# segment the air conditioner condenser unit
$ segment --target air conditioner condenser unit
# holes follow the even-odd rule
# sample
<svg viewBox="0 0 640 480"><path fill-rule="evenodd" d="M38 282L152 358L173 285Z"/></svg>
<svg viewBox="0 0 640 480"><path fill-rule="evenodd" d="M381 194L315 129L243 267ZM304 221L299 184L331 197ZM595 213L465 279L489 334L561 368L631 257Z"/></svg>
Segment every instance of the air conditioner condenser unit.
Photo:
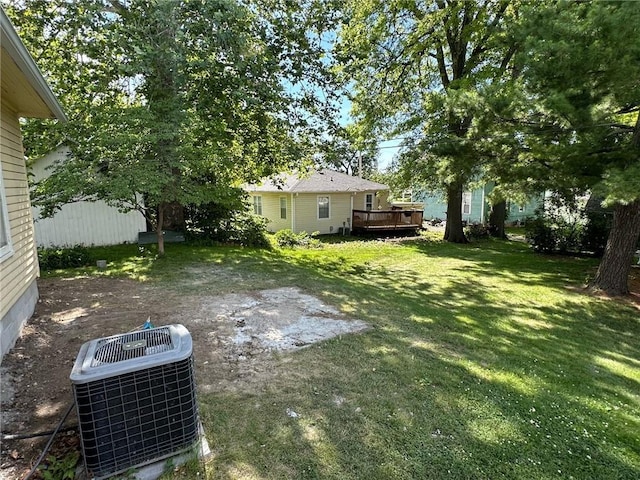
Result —
<svg viewBox="0 0 640 480"><path fill-rule="evenodd" d="M75 398L85 465L88 476L95 479L106 478L116 474L185 452L198 444L199 428L191 336L183 325L170 325L92 340L81 347L70 376Z"/></svg>

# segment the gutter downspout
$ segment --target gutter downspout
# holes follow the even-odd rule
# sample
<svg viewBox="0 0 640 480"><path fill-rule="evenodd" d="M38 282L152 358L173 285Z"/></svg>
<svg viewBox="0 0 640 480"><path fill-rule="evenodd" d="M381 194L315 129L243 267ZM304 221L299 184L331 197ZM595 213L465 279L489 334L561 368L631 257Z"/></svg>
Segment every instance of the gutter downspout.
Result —
<svg viewBox="0 0 640 480"><path fill-rule="evenodd" d="M355 193L351 193L350 196L350 216L348 220L349 228L350 234L353 227L352 223L353 217L353 209L354 197Z"/></svg>
<svg viewBox="0 0 640 480"><path fill-rule="evenodd" d="M294 193L290 193L291 199L291 230L296 233L295 222L295 210L296 212L295 205L295 200Z"/></svg>
<svg viewBox="0 0 640 480"><path fill-rule="evenodd" d="M481 216L480 221L482 225L485 225L485 192L486 184L483 184L482 190L481 203Z"/></svg>

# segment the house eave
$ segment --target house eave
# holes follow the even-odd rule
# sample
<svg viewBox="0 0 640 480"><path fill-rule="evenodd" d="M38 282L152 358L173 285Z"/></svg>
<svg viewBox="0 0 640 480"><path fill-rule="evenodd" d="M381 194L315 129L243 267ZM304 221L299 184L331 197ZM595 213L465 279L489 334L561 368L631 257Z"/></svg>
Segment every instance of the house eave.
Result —
<svg viewBox="0 0 640 480"><path fill-rule="evenodd" d="M48 85L33 59L20 39L9 19L2 8L0 8L0 46L3 51L7 53L12 60L23 77L25 82L31 87L39 98L41 103L40 108L28 108L23 110L19 100L17 102L18 113L22 116L32 116L38 118L54 118L64 122L67 118L60 104Z"/></svg>

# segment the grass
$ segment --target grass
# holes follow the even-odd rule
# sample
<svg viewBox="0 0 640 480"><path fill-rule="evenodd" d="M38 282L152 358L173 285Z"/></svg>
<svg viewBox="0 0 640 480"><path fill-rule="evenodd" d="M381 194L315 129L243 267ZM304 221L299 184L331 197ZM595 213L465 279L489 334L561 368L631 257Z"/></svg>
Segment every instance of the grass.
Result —
<svg viewBox="0 0 640 480"><path fill-rule="evenodd" d="M640 477L640 324L637 311L624 303L590 297L578 290L597 264L593 259L538 256L521 243L490 241L467 245L450 245L434 240L409 243L367 241L329 242L314 250L258 250L228 247L204 248L170 244L165 258L156 259L151 251L141 257L133 246L105 249L103 255L110 262L107 270L86 269L85 274L124 275L191 293L193 289L215 288L219 293L294 285L341 309L351 317L366 320L374 327L367 333L340 337L294 353L288 365L291 375L280 376L264 393L199 395L201 415L213 455L202 476L214 479L273 479L277 478L366 479L491 478L545 479L560 478L634 479ZM235 271L239 282L230 283L227 276L211 275L196 287L189 284L189 273L194 268ZM167 478L194 478L194 465L171 472ZM287 408L300 414L298 418L287 416Z"/></svg>

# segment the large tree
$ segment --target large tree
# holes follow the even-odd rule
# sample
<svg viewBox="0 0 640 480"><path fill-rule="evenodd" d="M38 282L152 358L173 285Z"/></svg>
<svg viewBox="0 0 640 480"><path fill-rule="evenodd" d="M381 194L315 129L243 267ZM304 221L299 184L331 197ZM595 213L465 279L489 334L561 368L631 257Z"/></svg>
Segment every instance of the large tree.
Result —
<svg viewBox="0 0 640 480"><path fill-rule="evenodd" d="M351 124L343 126L338 124L331 128L328 137L321 143L316 161L317 166L329 168L349 174L369 178L377 172L377 162L378 148L375 140L367 135L361 135L357 125Z"/></svg>
<svg viewBox="0 0 640 480"><path fill-rule="evenodd" d="M512 40L509 30L518 17L519 1L494 0L453 1L449 0L400 0L363 2L355 0L349 3L347 22L342 30L340 47L345 75L353 76L355 113L358 119L375 134L405 137L405 143L399 164L416 183L439 189L447 195L447 226L444 238L452 242L466 242L462 227L462 193L468 183L482 176L486 162L491 160L478 145L484 137L482 117L492 113L486 109L488 97L500 92L498 85L513 78L512 63L517 46Z"/></svg>
<svg viewBox="0 0 640 480"><path fill-rule="evenodd" d="M231 0L177 2L168 0L28 0L14 2L9 11L28 47L36 56L69 114L70 122L59 131L37 122L27 128L50 142L33 143L32 155L61 140L69 142L74 155L56 167L52 175L38 187L35 198L49 215L65 202L101 199L124 210L138 209L158 233L159 250L162 254L164 214L175 204L190 205L237 200L240 185L299 163L305 153L304 142L323 104L314 93L313 85L324 79L322 31L329 23L318 22L324 12L313 0L300 4L277 0L258 0L244 3Z"/></svg>
<svg viewBox="0 0 640 480"><path fill-rule="evenodd" d="M521 110L522 115L518 123L523 145L518 162L511 163L511 173L568 196L589 189L605 200L605 204L614 208L613 224L604 255L590 287L615 295L628 293L628 275L640 233L640 48L640 10L635 2L590 2L551 1L533 5L523 13L522 52L523 77L528 102Z"/></svg>

